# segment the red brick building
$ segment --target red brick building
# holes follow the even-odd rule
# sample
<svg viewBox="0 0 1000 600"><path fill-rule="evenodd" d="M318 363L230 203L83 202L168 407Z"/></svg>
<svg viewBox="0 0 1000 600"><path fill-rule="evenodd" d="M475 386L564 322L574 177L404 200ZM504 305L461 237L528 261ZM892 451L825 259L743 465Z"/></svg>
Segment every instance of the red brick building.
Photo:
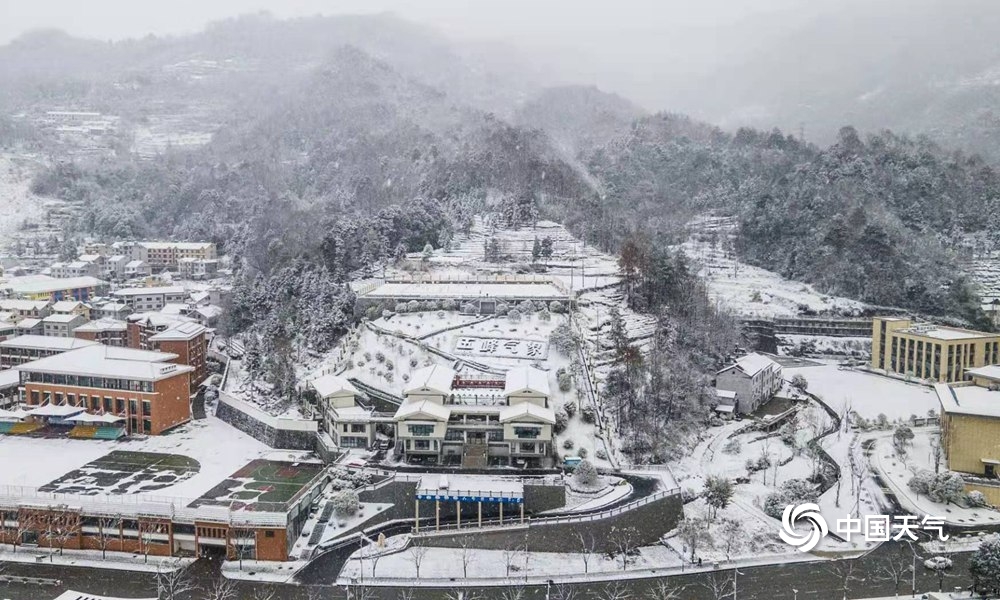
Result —
<svg viewBox="0 0 1000 600"><path fill-rule="evenodd" d="M124 347L128 345L127 326L127 322L111 319L99 319L79 326L74 330L73 334L75 338L98 342L109 346Z"/></svg>
<svg viewBox="0 0 1000 600"><path fill-rule="evenodd" d="M182 323L148 338L148 342L158 351L177 355L176 363L189 366L193 368L190 379L190 390L192 394L196 392L197 388L207 378L207 371L206 358L208 346L207 339L207 329L199 323Z"/></svg>
<svg viewBox="0 0 1000 600"><path fill-rule="evenodd" d="M89 413L109 413L125 418L126 433L159 434L191 419L190 394L190 379L193 367L175 364L178 355L101 345L95 345L26 363L16 367L20 373L22 398L29 406L62 405L85 407Z"/></svg>

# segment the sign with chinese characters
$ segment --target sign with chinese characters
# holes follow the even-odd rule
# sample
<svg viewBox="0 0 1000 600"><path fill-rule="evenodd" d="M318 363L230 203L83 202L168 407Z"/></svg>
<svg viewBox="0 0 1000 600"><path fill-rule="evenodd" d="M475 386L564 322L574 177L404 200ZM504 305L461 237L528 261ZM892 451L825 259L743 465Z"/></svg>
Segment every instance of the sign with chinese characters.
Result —
<svg viewBox="0 0 1000 600"><path fill-rule="evenodd" d="M463 336L457 339L454 353L473 356L504 358L512 358L534 360L541 360L547 358L548 342L533 340L506 338L498 338Z"/></svg>
<svg viewBox="0 0 1000 600"><path fill-rule="evenodd" d="M907 541L918 541L917 531L933 532L939 541L946 541L949 536L943 532L944 522L942 518L925 515L921 517L906 515L899 516L879 515L865 515L861 517L849 517L837 520L834 528L830 529L818 506L812 502L799 505L788 505L783 512L779 535L787 543L798 548L801 552L809 552L831 531L845 540L862 539L866 542ZM808 531L803 530L799 525L808 525Z"/></svg>

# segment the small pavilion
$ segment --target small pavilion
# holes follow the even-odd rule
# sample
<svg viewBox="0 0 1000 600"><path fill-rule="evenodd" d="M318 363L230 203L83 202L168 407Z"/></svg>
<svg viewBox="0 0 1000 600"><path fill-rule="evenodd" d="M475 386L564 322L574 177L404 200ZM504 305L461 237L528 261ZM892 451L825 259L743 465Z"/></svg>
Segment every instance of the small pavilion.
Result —
<svg viewBox="0 0 1000 600"><path fill-rule="evenodd" d="M482 507L484 503L498 505L500 523L503 523L505 505L519 512L519 522L524 523L524 487L522 482L514 480L488 476L437 474L429 474L422 476L416 488L415 499L415 532L419 532L420 501L433 501L435 505L435 530L440 530L440 508L442 502L455 502L456 510L456 522L455 527L460 529L462 524L461 511L462 503L477 503L477 526L482 527Z"/></svg>

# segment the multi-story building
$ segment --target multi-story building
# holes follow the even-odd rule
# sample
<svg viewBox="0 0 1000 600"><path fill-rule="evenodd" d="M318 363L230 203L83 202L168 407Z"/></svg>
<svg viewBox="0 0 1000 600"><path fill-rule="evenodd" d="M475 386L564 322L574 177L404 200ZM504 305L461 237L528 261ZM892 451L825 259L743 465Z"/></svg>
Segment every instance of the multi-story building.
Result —
<svg viewBox="0 0 1000 600"><path fill-rule="evenodd" d="M915 323L909 318L873 318L871 367L891 373L906 375L921 379L942 382L963 382L967 369L1000 363L1000 335L926 323Z"/></svg>
<svg viewBox="0 0 1000 600"><path fill-rule="evenodd" d="M76 328L73 333L75 338L92 341L111 346L126 347L128 339L127 332L127 322L119 320L102 318L81 325Z"/></svg>
<svg viewBox="0 0 1000 600"><path fill-rule="evenodd" d="M37 335L23 335L0 342L0 369L7 369L42 358L58 355L73 350L96 345L94 341L72 338L66 338Z"/></svg>
<svg viewBox="0 0 1000 600"><path fill-rule="evenodd" d="M122 302L107 300L93 303L91 307L91 318L97 319L108 318L118 320L124 320L127 316L133 312L132 307Z"/></svg>
<svg viewBox="0 0 1000 600"><path fill-rule="evenodd" d="M189 279L204 279L213 277L217 274L219 262L217 259L202 259L187 257L178 260L178 271L181 277Z"/></svg>
<svg viewBox="0 0 1000 600"><path fill-rule="evenodd" d="M131 261L128 256L120 254L116 254L107 259L105 267L105 275L110 279L118 281L125 278L125 267Z"/></svg>
<svg viewBox="0 0 1000 600"><path fill-rule="evenodd" d="M82 315L76 314L52 314L42 319L43 331L43 335L47 336L62 337L73 337L73 333L75 329L88 321Z"/></svg>
<svg viewBox="0 0 1000 600"><path fill-rule="evenodd" d="M71 300L64 300L52 304L51 309L52 313L57 314L65 314L80 315L86 320L90 320L90 307L83 302Z"/></svg>
<svg viewBox="0 0 1000 600"><path fill-rule="evenodd" d="M146 242L139 242L132 247L132 258L147 262L154 269L177 269L179 260L186 258L209 260L218 258L215 243L205 242Z"/></svg>
<svg viewBox="0 0 1000 600"><path fill-rule="evenodd" d="M68 262L59 262L53 263L50 267L50 275L55 278L97 277L103 275L103 266L95 262L78 261Z"/></svg>
<svg viewBox="0 0 1000 600"><path fill-rule="evenodd" d="M985 494L990 505L1000 504L1000 447L997 443L1000 435L1000 366L990 366L968 370L974 381L954 383L939 383L934 386L941 408L941 444L945 454L948 469L974 476L966 481L966 491L978 490Z"/></svg>
<svg viewBox="0 0 1000 600"><path fill-rule="evenodd" d="M133 260L125 264L124 269L124 274L125 278L140 278L152 275L152 267L144 261L140 260Z"/></svg>
<svg viewBox="0 0 1000 600"><path fill-rule="evenodd" d="M36 318L23 318L17 322L16 329L16 333L21 336L26 335L31 335L44 336L44 329L42 319Z"/></svg>
<svg viewBox="0 0 1000 600"><path fill-rule="evenodd" d="M757 353L752 353L738 359L732 364L716 372L716 389L733 393L734 411L740 414L752 413L769 400L780 390L783 384L781 366L768 357Z"/></svg>
<svg viewBox="0 0 1000 600"><path fill-rule="evenodd" d="M138 349L151 350L155 349L155 344L149 339L155 335L182 323L196 322L195 320L181 315L174 315L161 312L130 313L126 318L128 329L127 346Z"/></svg>
<svg viewBox="0 0 1000 600"><path fill-rule="evenodd" d="M166 304L175 303L183 303L188 299L188 294L183 287L175 286L163 286L161 287L146 287L124 288L113 292L113 296L127 304L136 312L149 311L157 311L163 308Z"/></svg>
<svg viewBox="0 0 1000 600"><path fill-rule="evenodd" d="M193 322L181 322L148 338L148 342L158 351L176 355L174 362L191 367L193 369L190 375L190 392L193 394L208 375L206 362L208 345L207 334L207 329L199 323Z"/></svg>
<svg viewBox="0 0 1000 600"><path fill-rule="evenodd" d="M52 311L52 302L45 300L40 301L32 300L10 299L0 300L0 311L13 313L18 321L23 318L29 318L40 319L49 315Z"/></svg>
<svg viewBox="0 0 1000 600"><path fill-rule="evenodd" d="M16 367L21 374L22 399L30 406L61 405L84 407L90 413L108 413L124 418L127 432L157 435L191 419L190 375L194 368L176 363L177 355L94 344L82 348L24 363Z"/></svg>
<svg viewBox="0 0 1000 600"><path fill-rule="evenodd" d="M12 297L24 299L56 302L62 300L70 299L84 301L105 294L107 290L107 283L92 276L64 278L56 278L44 275L30 275L11 278L5 282L0 284L0 290L6 290Z"/></svg>
<svg viewBox="0 0 1000 600"><path fill-rule="evenodd" d="M358 401L361 395L354 385L342 377L331 374L327 374L312 380L309 384L318 396L324 427L336 445L342 448L370 448L375 440L375 424L372 419L373 411L361 405Z"/></svg>
<svg viewBox="0 0 1000 600"><path fill-rule="evenodd" d="M530 367L514 368L502 379L469 379L460 377L452 370L442 366L432 366L413 372L408 386L404 391L405 400L395 414L396 428L396 450L408 460L462 465L468 467L484 467L491 464L535 467L552 465L551 454L552 426L555 422L554 411L548 406L549 386L547 373Z"/></svg>

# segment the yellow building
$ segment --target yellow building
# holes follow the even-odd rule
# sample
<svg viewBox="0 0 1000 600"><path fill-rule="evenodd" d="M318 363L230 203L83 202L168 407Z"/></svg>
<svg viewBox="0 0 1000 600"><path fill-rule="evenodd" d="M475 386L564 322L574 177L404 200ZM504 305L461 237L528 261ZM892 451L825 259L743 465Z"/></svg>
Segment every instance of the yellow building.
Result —
<svg viewBox="0 0 1000 600"><path fill-rule="evenodd" d="M968 382L952 384L936 384L935 388L941 407L941 443L944 450L949 470L974 475L980 478L966 482L966 491L978 490L984 493L991 505L1000 503L1000 451L1000 391L996 391L995 382L992 389ZM987 382L991 380L978 378L975 380Z"/></svg>
<svg viewBox="0 0 1000 600"><path fill-rule="evenodd" d="M926 323L915 323L909 318L874 318L873 323L871 368L942 382L959 382L966 379L966 370L1000 363L1000 335Z"/></svg>

